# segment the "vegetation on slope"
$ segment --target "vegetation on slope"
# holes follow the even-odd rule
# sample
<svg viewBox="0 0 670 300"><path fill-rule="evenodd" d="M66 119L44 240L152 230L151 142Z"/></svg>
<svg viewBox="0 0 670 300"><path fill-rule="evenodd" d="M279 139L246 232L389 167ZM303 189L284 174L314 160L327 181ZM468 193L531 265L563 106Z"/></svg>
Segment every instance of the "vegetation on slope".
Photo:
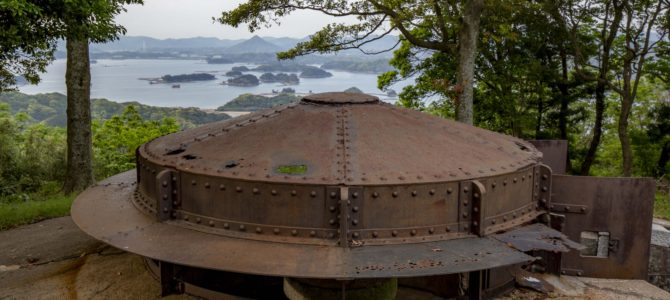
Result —
<svg viewBox="0 0 670 300"><path fill-rule="evenodd" d="M34 122L26 113L11 114L7 103L0 103L0 230L48 218L67 215L74 196L65 196L60 192L65 177L66 143L65 129ZM94 172L98 180L135 167L134 151L140 145L160 136L177 131L180 127L174 118L163 118L159 120L144 120L134 106L127 106L122 114L113 116L107 120L95 120L93 124L93 134Z"/></svg>
<svg viewBox="0 0 670 300"><path fill-rule="evenodd" d="M129 106L134 106L141 117L146 120L160 120L166 117L174 118L182 128L189 128L216 121L224 120L231 117L224 114L215 114L207 113L195 107L183 108L159 107L145 105L134 102L119 103L103 99L92 99L92 114L94 119L100 119L104 120L109 119L113 116L123 113L124 109ZM0 103L5 103L9 105L10 114L23 113L30 117L28 122L39 122L49 126L60 127L65 127L66 123L65 115L66 113L66 95L55 93L29 95L17 92L0 93Z"/></svg>
<svg viewBox="0 0 670 300"><path fill-rule="evenodd" d="M246 94L242 94L224 105L217 108L217 111L254 111L292 102L298 101L301 98L292 94L282 93L272 97L268 97L260 95Z"/></svg>

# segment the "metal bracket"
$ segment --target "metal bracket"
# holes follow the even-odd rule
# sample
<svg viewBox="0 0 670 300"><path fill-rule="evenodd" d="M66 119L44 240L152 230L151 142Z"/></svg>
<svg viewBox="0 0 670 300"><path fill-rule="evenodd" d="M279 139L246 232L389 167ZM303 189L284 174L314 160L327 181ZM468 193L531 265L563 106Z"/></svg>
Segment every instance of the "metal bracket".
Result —
<svg viewBox="0 0 670 300"><path fill-rule="evenodd" d="M479 181L472 181L472 216L471 220L472 226L472 232L480 236L485 236L485 221L484 206L483 204L486 192L485 186Z"/></svg>
<svg viewBox="0 0 670 300"><path fill-rule="evenodd" d="M552 212L561 213L569 213L586 214L588 210L588 206L584 205L578 205L562 203L551 203L550 205L550 209Z"/></svg>
<svg viewBox="0 0 670 300"><path fill-rule="evenodd" d="M485 236L485 214L483 211L484 206L483 203L486 192L485 186L481 182L474 180L476 181L465 181L460 183L459 204L459 220L460 231L470 232L480 236Z"/></svg>
<svg viewBox="0 0 670 300"><path fill-rule="evenodd" d="M609 244L608 246L609 252L613 252L614 253L618 252L619 248L619 240L617 239L611 239L609 240Z"/></svg>
<svg viewBox="0 0 670 300"><path fill-rule="evenodd" d="M533 195L534 199L538 202L540 206L548 210L551 204L552 170L548 166L544 165L540 165L535 168L535 172L533 190Z"/></svg>
<svg viewBox="0 0 670 300"><path fill-rule="evenodd" d="M340 198L339 205L340 203L339 216L339 235L340 239L339 243L341 247L348 247L349 242L349 221L350 217L348 213L348 208L350 204L349 197L349 187L340 187Z"/></svg>
<svg viewBox="0 0 670 300"><path fill-rule="evenodd" d="M157 208L156 213L159 221L163 221L171 218L173 209L179 204L178 201L176 186L177 186L177 172L170 169L166 169L160 172L159 172L156 178L157 185L156 186Z"/></svg>

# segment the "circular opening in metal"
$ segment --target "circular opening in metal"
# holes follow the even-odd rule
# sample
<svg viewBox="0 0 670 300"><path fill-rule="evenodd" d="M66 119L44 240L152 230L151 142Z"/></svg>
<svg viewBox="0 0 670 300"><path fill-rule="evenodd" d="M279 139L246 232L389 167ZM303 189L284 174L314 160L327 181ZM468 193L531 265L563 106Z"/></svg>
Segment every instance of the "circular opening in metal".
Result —
<svg viewBox="0 0 670 300"><path fill-rule="evenodd" d="M366 94L360 93L334 92L328 93L322 93L310 95L303 97L301 101L306 102L321 104L327 104L331 105L340 104L363 104L378 103L379 99L378 97Z"/></svg>

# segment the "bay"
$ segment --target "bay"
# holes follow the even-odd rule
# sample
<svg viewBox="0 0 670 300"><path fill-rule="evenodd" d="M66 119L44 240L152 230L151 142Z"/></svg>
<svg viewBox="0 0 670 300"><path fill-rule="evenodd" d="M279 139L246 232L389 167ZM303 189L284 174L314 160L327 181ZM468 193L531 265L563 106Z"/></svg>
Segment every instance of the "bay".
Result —
<svg viewBox="0 0 670 300"><path fill-rule="evenodd" d="M212 109L222 105L243 93L268 94L275 90L280 90L286 86L276 83L263 83L254 87L238 87L220 84L229 78L223 75L234 66L256 67L255 65L242 63L226 64L208 64L202 60L166 60L157 59L135 60L119 60L101 59L91 65L92 87L91 85L91 98L104 98L118 102L136 101L146 105L176 107L198 107L204 109ZM298 93L341 91L351 87L356 87L366 93L377 95L383 100L389 102L395 101L377 88L377 75L334 71L329 71L334 75L328 78L314 79L301 78L300 85L291 86ZM55 92L66 94L65 77L66 60L60 58L47 67L47 72L42 75L42 81L37 85L25 85L18 88L22 93L31 94ZM180 83L180 88L173 88L171 84L152 84L138 78L154 78L166 75L187 74L205 71L216 76L216 80L184 83ZM410 79L396 84L391 88L399 92L405 86L411 83ZM263 72L246 72L245 73L260 76Z"/></svg>

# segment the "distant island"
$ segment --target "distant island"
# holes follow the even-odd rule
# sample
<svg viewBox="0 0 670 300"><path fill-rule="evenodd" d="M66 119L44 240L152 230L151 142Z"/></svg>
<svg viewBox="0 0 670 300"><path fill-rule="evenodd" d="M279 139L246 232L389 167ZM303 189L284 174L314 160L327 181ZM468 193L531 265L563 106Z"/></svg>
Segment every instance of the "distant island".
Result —
<svg viewBox="0 0 670 300"><path fill-rule="evenodd" d="M300 81L299 77L295 74L277 73L279 74L267 73L263 74L259 77L260 81L266 83L271 83L278 82L287 85L296 85L300 83Z"/></svg>
<svg viewBox="0 0 670 300"><path fill-rule="evenodd" d="M308 66L306 65L290 62L275 62L277 63L265 64L261 65L251 70L259 72L290 72L294 73L301 72Z"/></svg>
<svg viewBox="0 0 670 300"><path fill-rule="evenodd" d="M260 95L246 94L242 94L224 105L217 108L216 111L254 111L269 108L278 105L280 105L298 101L300 97L290 93L282 93L272 97L268 97Z"/></svg>
<svg viewBox="0 0 670 300"><path fill-rule="evenodd" d="M363 93L363 91L356 87L351 87L345 90L344 91L344 92L349 93Z"/></svg>
<svg viewBox="0 0 670 300"><path fill-rule="evenodd" d="M322 69L331 70L336 70L349 72L356 73L367 73L378 74L393 70L393 67L389 65L388 59L377 59L375 60L335 60L329 61L320 66Z"/></svg>
<svg viewBox="0 0 670 300"><path fill-rule="evenodd" d="M126 106L132 105L136 107L140 115L147 120L160 120L166 117L173 117L184 128L196 127L207 123L229 119L231 117L222 113L207 113L198 108L192 107L183 108L175 107L160 107L141 104L137 102L127 102L121 103L115 102L105 99L91 99L91 110L94 119L106 120L115 115L121 114ZM41 123L51 126L62 127L66 127L66 115L67 99L65 95L58 93L51 93L30 95L17 92L0 93L0 103L5 103L9 105L11 114L15 114L21 112L26 113L30 118L30 122Z"/></svg>
<svg viewBox="0 0 670 300"><path fill-rule="evenodd" d="M245 66L236 66L231 68L232 71L245 72L249 71L249 68Z"/></svg>
<svg viewBox="0 0 670 300"><path fill-rule="evenodd" d="M229 71L225 73L226 76L231 77L241 76L242 74L242 72L241 71L233 70L231 71Z"/></svg>
<svg viewBox="0 0 670 300"><path fill-rule="evenodd" d="M320 68L311 66L306 66L300 74L301 79L302 78L322 78L333 77L332 73L326 71Z"/></svg>
<svg viewBox="0 0 670 300"><path fill-rule="evenodd" d="M194 73L192 74L169 75L165 75L161 77L162 81L166 83L179 83L197 81L202 81L215 80L216 78L214 75L206 73Z"/></svg>
<svg viewBox="0 0 670 300"><path fill-rule="evenodd" d="M255 76L250 74L245 74L247 75L243 75L233 78L231 78L227 80L227 84L233 86L245 87L256 86L260 84L260 83L259 79Z"/></svg>
<svg viewBox="0 0 670 300"><path fill-rule="evenodd" d="M233 61L229 59L225 58L207 58L206 61L209 64L228 64L233 63Z"/></svg>

